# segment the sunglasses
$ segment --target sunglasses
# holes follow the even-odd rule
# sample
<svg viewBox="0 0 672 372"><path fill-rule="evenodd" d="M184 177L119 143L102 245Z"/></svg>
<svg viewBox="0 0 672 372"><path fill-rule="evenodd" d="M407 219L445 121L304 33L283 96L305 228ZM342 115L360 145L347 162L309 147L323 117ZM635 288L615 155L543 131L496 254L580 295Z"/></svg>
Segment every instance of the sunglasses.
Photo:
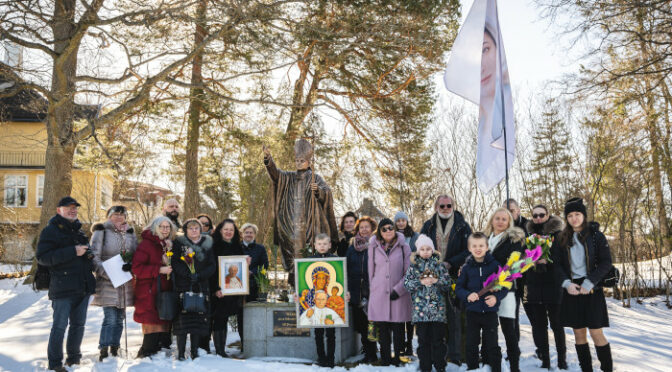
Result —
<svg viewBox="0 0 672 372"><path fill-rule="evenodd" d="M382 233L385 233L390 231L394 231L394 228L391 226L385 226L387 227L382 227L381 230Z"/></svg>
<svg viewBox="0 0 672 372"><path fill-rule="evenodd" d="M535 219L539 218L543 218L547 215L545 213L542 213L538 214L534 214L531 216Z"/></svg>
<svg viewBox="0 0 672 372"><path fill-rule="evenodd" d="M211 227L211 224L209 223L203 223L202 225L205 227Z"/></svg>
<svg viewBox="0 0 672 372"><path fill-rule="evenodd" d="M441 209L448 209L452 208L452 204L440 204L439 207Z"/></svg>

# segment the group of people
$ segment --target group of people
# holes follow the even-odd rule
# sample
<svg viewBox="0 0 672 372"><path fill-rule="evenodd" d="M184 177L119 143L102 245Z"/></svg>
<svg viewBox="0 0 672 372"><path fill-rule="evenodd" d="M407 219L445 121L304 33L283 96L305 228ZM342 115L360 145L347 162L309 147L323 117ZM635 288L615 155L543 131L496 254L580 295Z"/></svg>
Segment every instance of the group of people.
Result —
<svg viewBox="0 0 672 372"><path fill-rule="evenodd" d="M269 266L266 248L255 241L258 230L254 224L246 223L239 229L234 220L225 219L215 226L206 213L180 223L178 202L172 198L164 204L163 215L155 218L140 234L142 240L139 244L134 230L127 222L127 209L123 206L113 206L107 212L107 221L93 225L91 239L87 238L77 217L79 204L73 197L65 197L59 201L57 212L40 234L37 251L38 263L49 269L49 295L53 310L53 322L48 345L48 369L58 371L67 371L63 365L63 340L68 327L66 366L79 364L82 356L80 348L89 304L102 307L104 316L99 337L99 360L118 355L126 307L134 306L133 320L142 325L143 341L137 356L144 357L153 355L172 344L172 335L176 335L178 360L184 360L187 334L191 342L191 357L196 358L200 347L210 354L210 338L214 341L215 351L219 356L228 356L225 351L229 317L236 315L240 335L243 329L243 303L257 298L258 287L253 275ZM250 289L248 296L223 296L220 286L217 257L247 255ZM204 295L206 305L205 311L186 311L180 308L172 320L161 319L156 298L158 293L171 290L177 292L179 298L188 292ZM103 267L102 262L120 254L124 262L122 270L132 273L133 280L115 288Z"/></svg>
<svg viewBox="0 0 672 372"><path fill-rule="evenodd" d="M405 213L399 212L391 219L385 218L378 222L366 216L358 218L352 211L344 215L340 226L342 238L336 252L347 257L349 297L354 328L360 335L366 362L376 362L377 341L380 348L381 365L400 365L400 356L413 354L411 341L415 332L418 338L417 353L421 371L445 371L448 362L458 365L466 362L468 370L479 369L479 360L491 366L491 371L500 371L502 355L498 342L498 327L504 335L507 359L512 372L519 371L519 310L521 302L531 323L537 358L541 360L540 368L551 369L548 333L549 322L554 334L558 369L567 369L564 326L573 328L581 371L592 371L592 360L587 338L588 330L594 343L602 371L613 371L611 349L601 329L609 326L606 303L601 283L611 266L610 248L597 223L588 221L586 208L581 198L570 199L564 207L564 219L549 214L548 208L542 204L532 207L532 221L523 218L517 201L510 199L492 214L483 232L474 232L456 207L452 196L442 195L435 200L435 212L418 233L413 230ZM487 278L505 265L513 252L524 252L528 234L544 235L553 239L550 258L540 260L508 289L478 296Z"/></svg>
<svg viewBox="0 0 672 372"><path fill-rule="evenodd" d="M558 369L567 369L564 327L573 328L581 371L593 371L587 336L590 332L603 371L613 371L610 347L601 329L609 325L601 281L611 266L609 246L597 223L589 223L582 199L571 199L565 204L564 219L550 215L545 205L534 206L530 222L522 216L517 201L509 200L492 214L483 232L473 232L451 196L441 194L434 203L435 214L424 223L419 233L413 230L407 215L402 212L379 221L349 212L341 218L339 243L332 248L330 235L317 234L314 257L343 256L347 261L348 286L346 298L352 319L351 325L361 336L365 363L399 366L401 355L414 355L412 340L416 334L421 371L444 371L448 363L467 364L469 370L479 368L479 360L500 372L502 355L497 341L499 326L503 332L510 371L519 371L519 308L521 303L531 323L534 341L542 368L551 369L547 324L554 332ZM93 296L92 304L103 308L104 318L99 338L100 360L118 355L126 306L134 306L134 320L142 325L143 341L137 356L149 356L170 345L175 334L179 360L184 359L187 334L191 340L191 358L198 357L198 347L209 351L211 337L218 355L226 356L225 350L229 316L237 315L239 333L243 335L243 303L257 298L254 274L269 264L265 247L255 242L257 226L246 223L239 230L234 220L226 219L215 226L206 214L180 223L177 200L166 201L163 215L156 218L142 231L139 245L123 205L109 208L106 222L93 225L90 240L86 237L77 218L78 201L68 196L59 202L57 213L41 233L37 253L38 262L50 271L49 295L54 313L48 349L49 369L63 371L63 339L68 326L66 365L79 364L89 296ZM524 252L526 235L534 233L554 237L550 260L541 260L509 289L478 296L487 277L504 265L513 251ZM223 296L220 286L217 256L248 255L250 296ZM172 321L160 319L156 293L173 289L179 293L191 292L204 294L208 304L207 312L179 312ZM315 337L320 366L334 366L335 338L333 328L316 328ZM101 263L118 254L126 261L122 269L133 273L133 281L114 288Z"/></svg>

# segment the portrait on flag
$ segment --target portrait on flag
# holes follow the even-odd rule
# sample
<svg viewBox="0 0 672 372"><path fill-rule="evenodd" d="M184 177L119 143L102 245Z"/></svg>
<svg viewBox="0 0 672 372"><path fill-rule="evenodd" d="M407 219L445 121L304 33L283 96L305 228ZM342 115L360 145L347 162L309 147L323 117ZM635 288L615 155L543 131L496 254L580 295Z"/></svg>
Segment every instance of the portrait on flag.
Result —
<svg viewBox="0 0 672 372"><path fill-rule="evenodd" d="M479 106L479 114L476 165L476 174L479 187L483 192L488 192L504 179L507 171L512 165L515 158L515 126L513 114L513 105L510 80L497 12L497 2L493 0L475 0L463 25L454 43L444 76L444 82L447 89Z"/></svg>
<svg viewBox="0 0 672 372"><path fill-rule="evenodd" d="M345 258L339 257L331 257L327 258L295 259L295 287L297 291L298 299L296 306L297 320L297 328L347 327L349 320L348 308L345 300L347 289L347 275Z"/></svg>

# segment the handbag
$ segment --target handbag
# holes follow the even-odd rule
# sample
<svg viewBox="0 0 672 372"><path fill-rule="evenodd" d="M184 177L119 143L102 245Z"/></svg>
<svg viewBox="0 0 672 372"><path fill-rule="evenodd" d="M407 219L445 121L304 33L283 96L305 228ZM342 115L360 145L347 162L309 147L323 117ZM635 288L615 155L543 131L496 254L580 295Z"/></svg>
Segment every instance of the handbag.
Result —
<svg viewBox="0 0 672 372"><path fill-rule="evenodd" d="M598 284L600 286L608 288L612 288L617 286L620 278L620 271L616 267L612 265L610 269L601 280Z"/></svg>
<svg viewBox="0 0 672 372"><path fill-rule="evenodd" d="M35 271L33 282L33 288L35 291L48 290L50 283L50 273L49 268L38 263L36 273Z"/></svg>
<svg viewBox="0 0 672 372"><path fill-rule="evenodd" d="M197 313L202 314L207 312L207 308L206 301L208 301L208 296L201 292L193 292L193 283L192 286L192 290L187 292L180 293L180 297L182 304L182 313ZM200 283L199 286L200 289Z"/></svg>
<svg viewBox="0 0 672 372"><path fill-rule="evenodd" d="M160 320L171 321L176 317L178 309L177 293L173 291L162 291L161 288L160 274L157 278L157 283L156 306ZM171 273L171 279L173 276Z"/></svg>

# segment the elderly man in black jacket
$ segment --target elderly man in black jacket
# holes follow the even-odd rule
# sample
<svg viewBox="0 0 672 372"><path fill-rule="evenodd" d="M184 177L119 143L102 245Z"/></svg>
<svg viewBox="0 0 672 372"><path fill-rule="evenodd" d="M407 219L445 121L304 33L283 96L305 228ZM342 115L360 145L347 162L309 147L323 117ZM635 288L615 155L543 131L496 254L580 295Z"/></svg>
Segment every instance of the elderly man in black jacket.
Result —
<svg viewBox="0 0 672 372"><path fill-rule="evenodd" d="M430 219L425 222L420 232L431 238L437 251L441 252L444 259L444 264L447 268L451 277L456 281L460 267L464 264L466 258L469 254L467 247L468 239L472 232L471 228L461 213L455 210L455 204L453 198L447 195L439 195L434 204L435 212ZM451 306L447 306L447 328L448 358L450 362L460 366L464 358L462 351L462 330L464 326L464 315L460 305L457 301Z"/></svg>
<svg viewBox="0 0 672 372"><path fill-rule="evenodd" d="M88 245L88 239L81 229L81 224L77 218L79 204L74 198L67 196L58 202L57 215L50 219L49 223L41 232L37 249L37 259L39 264L45 266L49 269L50 279L48 296L52 302L53 314L53 322L48 345L48 359L49 369L57 371L66 371L62 364L63 356L63 341L66 327L69 327L66 347L67 355L66 364L70 366L79 363L82 355L80 348L84 332L89 296L95 292L95 280L93 274L92 253Z"/></svg>

